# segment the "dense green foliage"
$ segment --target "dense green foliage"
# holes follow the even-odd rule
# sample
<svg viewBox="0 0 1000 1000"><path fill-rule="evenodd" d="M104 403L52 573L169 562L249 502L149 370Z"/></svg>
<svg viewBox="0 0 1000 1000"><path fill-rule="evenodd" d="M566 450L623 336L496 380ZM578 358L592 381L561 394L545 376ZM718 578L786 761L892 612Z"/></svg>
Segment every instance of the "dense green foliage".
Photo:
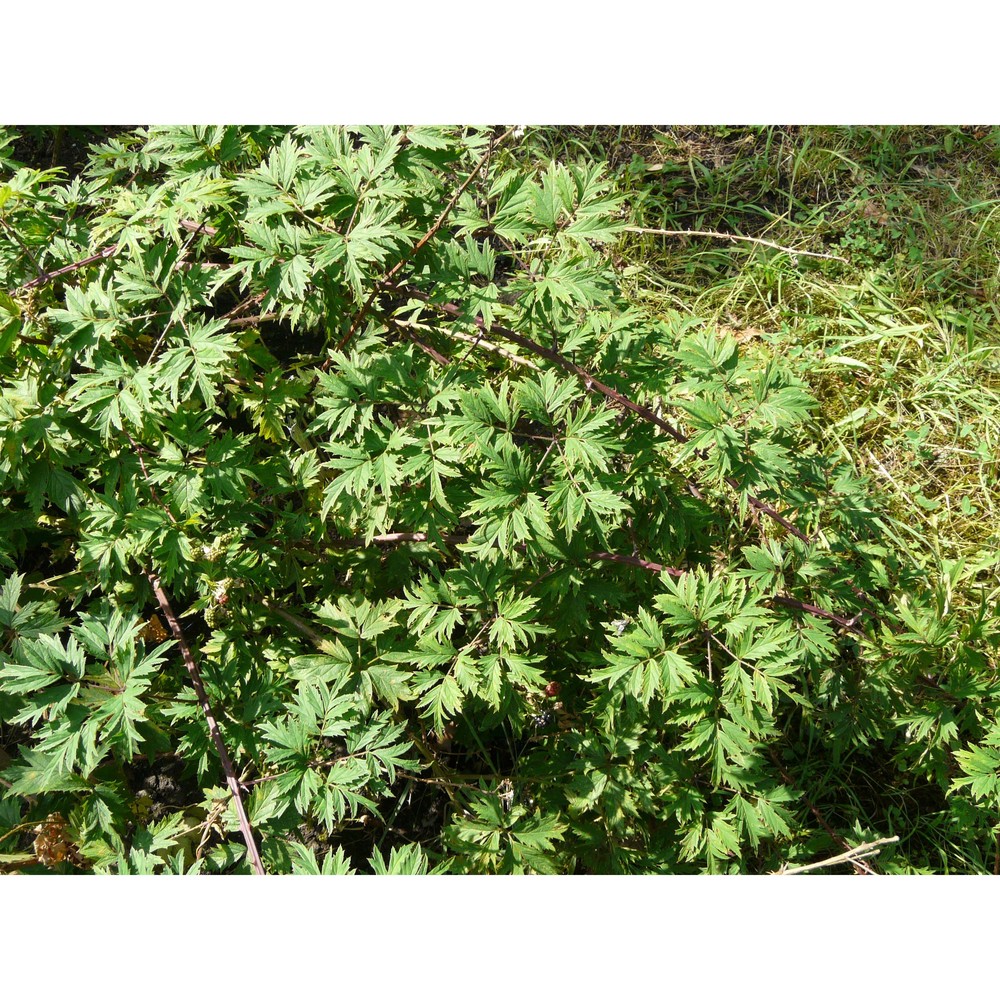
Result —
<svg viewBox="0 0 1000 1000"><path fill-rule="evenodd" d="M945 447L969 455L987 491L996 479L995 263L957 279L919 229L913 170L982 140L956 131L923 148L905 133L787 135L771 129L701 132L716 160L673 135L430 128L153 127L95 142L79 175L20 165L9 129L0 142L0 821L0 865L29 871L248 872L249 862L220 758L150 576L169 594L239 777L268 872L678 873L766 871L815 861L863 842L899 835L877 860L882 872L988 872L997 864L1000 775L996 521L952 547L960 527L920 521L942 509L994 513L990 496L933 479ZM798 255L756 244L683 244L626 230L640 226L754 232L796 243ZM973 207L976 248L993 238L996 200ZM905 439L909 476L893 472ZM848 139L872 159L851 160ZM913 316L915 288L929 314Z"/></svg>

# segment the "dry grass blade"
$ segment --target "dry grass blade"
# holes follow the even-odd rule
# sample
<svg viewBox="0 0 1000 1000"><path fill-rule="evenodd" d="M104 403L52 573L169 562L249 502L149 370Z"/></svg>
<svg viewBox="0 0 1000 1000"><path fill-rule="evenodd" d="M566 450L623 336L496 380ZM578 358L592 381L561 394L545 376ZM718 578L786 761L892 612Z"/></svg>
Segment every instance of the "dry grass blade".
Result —
<svg viewBox="0 0 1000 1000"><path fill-rule="evenodd" d="M882 846L898 842L900 836L894 836L859 845L834 857L806 865L793 868L784 867L771 874L782 875L794 875L842 864L858 864L861 860L878 855ZM867 873L875 874L866 866L859 866L867 869Z"/></svg>
<svg viewBox="0 0 1000 1000"><path fill-rule="evenodd" d="M771 248L795 257L801 256L835 260L847 264L847 259L838 255L809 251L788 247L762 238L731 234L714 231L692 230L673 230L637 227L623 227L622 231L646 235L658 235L670 237L697 237L726 240L736 242L746 242Z"/></svg>

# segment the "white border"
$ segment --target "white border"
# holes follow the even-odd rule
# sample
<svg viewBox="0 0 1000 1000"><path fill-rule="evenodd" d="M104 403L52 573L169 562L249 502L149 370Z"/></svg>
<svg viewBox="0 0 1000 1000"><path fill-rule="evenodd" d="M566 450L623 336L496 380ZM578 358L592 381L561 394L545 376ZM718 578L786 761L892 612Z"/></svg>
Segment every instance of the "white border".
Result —
<svg viewBox="0 0 1000 1000"><path fill-rule="evenodd" d="M15 977L54 997L62 988L108 990L114 981L134 992L196 991L199 996L308 996L318 986L324 996L395 996L402 1000L470 996L628 997L639 987L653 987L654 995L819 996L986 996L995 984L995 885L987 878L810 876L784 877L524 877L158 878L5 877L0 885L8 921L4 939L6 985Z"/></svg>
<svg viewBox="0 0 1000 1000"><path fill-rule="evenodd" d="M452 0L342 4L174 0L168 5L54 2L4 13L4 53L0 65L5 123L397 123L639 124L643 123L932 124L987 123L996 116L994 51L1000 15L995 7L958 0L941 9L875 0L820 5L797 2L686 4L631 0L592 4L510 0L501 5Z"/></svg>

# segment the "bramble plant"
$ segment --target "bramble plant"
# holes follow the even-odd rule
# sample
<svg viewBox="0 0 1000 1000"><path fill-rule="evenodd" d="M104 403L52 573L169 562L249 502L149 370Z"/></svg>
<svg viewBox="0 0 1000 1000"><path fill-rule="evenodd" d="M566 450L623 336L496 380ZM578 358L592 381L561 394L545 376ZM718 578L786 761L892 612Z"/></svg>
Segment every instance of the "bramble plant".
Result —
<svg viewBox="0 0 1000 1000"><path fill-rule="evenodd" d="M558 129L149 127L95 141L78 175L21 165L12 129L0 134L0 763L0 863L6 870L115 873L766 873L880 842L883 871L991 871L1000 855L995 593L959 602L990 564L985 557L920 559L907 548L908 518L829 436L823 410L837 351L783 350L677 298L635 295L627 260L659 206L640 157L615 173L590 146L553 148ZM905 225L877 244L874 214L833 226L817 212L812 242L792 251L747 245L763 261L761 281L794 284L882 265ZM934 839L901 821L898 800L920 802L907 815L933 815Z"/></svg>

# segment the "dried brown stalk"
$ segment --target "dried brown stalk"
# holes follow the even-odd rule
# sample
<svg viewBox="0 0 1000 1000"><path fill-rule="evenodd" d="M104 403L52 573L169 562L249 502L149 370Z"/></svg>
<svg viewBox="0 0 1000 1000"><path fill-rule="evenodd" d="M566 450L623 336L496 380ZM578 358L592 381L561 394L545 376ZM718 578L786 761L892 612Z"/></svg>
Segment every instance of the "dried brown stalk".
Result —
<svg viewBox="0 0 1000 1000"><path fill-rule="evenodd" d="M147 570L146 575L181 652L200 706L206 719L210 734L216 747L236 809L240 828L254 873L261 875L266 874L254 837L252 827L244 806L240 784L217 723L215 714L204 687L199 669L176 615L157 575ZM142 454L142 447L126 432L127 436L134 447L144 477L155 501L163 507L171 521L176 522L174 515L158 495L150 479Z"/></svg>
<svg viewBox="0 0 1000 1000"><path fill-rule="evenodd" d="M119 248L119 244L113 244L104 248L97 253L58 269L47 272L37 278L23 284L18 290L23 291L44 285L61 275L75 271L90 264L112 256L117 253Z"/></svg>
<svg viewBox="0 0 1000 1000"><path fill-rule="evenodd" d="M845 855L851 855L855 849L839 834L832 827L804 791L799 790L803 800L809 809L831 839L845 849ZM782 764L775 750L771 749L769 754L783 781L789 789L798 790L793 778ZM847 858L856 870L856 874L874 874L870 868L857 858Z"/></svg>
<svg viewBox="0 0 1000 1000"><path fill-rule="evenodd" d="M817 862L793 868L783 867L771 874L780 875L795 875L841 864L848 863L867 869L866 873L873 873L869 867L861 864L862 860L878 855L882 846L898 842L900 836L893 836L862 844L850 849L839 855Z"/></svg>
<svg viewBox="0 0 1000 1000"><path fill-rule="evenodd" d="M676 578L684 576L686 571L636 557L606 552L594 552L587 557L594 561L609 561L634 566L652 572L665 572L669 575Z"/></svg>
<svg viewBox="0 0 1000 1000"><path fill-rule="evenodd" d="M217 723L214 711L206 693L198 667L173 608L157 576L151 572L147 572L147 576L166 620L180 649L194 689L220 759L237 812L240 830L246 845L253 872L259 875L266 874L256 843L251 825L244 804L240 784Z"/></svg>
<svg viewBox="0 0 1000 1000"><path fill-rule="evenodd" d="M38 277L20 286L18 290L23 291L42 286L48 283L57 277L80 269L88 265L115 255L120 249L120 244L111 244L98 252L87 257L52 271L44 271L32 257L36 269L40 272ZM216 229L204 223L198 223L192 220L180 220L180 226L193 234L204 233L212 236L218 233Z"/></svg>
<svg viewBox="0 0 1000 1000"><path fill-rule="evenodd" d="M679 443L687 444L690 439L670 423L660 417L649 408L637 403L603 383L557 351L543 346L505 327L495 324L487 326L481 317L477 316L470 320L478 327L512 342L526 350L546 358L564 370L576 376L590 392L604 396L619 407L631 412L664 431ZM773 507L751 494L747 494L747 501L751 507L775 521L800 540L810 543L811 539L794 524ZM452 303L435 304L427 294L408 288L399 288L413 297L425 302L433 308L455 318L463 317L461 309ZM700 484L688 477L687 481L690 492L699 499L704 498ZM738 491L742 490L740 483L733 477L724 477L725 484Z"/></svg>
<svg viewBox="0 0 1000 1000"><path fill-rule="evenodd" d="M768 598L772 603L831 621L840 626L856 633L862 633L858 623L860 615L848 618L812 604L782 595L775 594ZM683 577L690 570L683 570L639 557L604 551L595 551L587 555L587 560L609 562L632 566L654 573L666 573L675 578ZM403 543L420 543L434 540L433 536L425 532L404 532L400 531L374 535L367 544L380 545ZM362 548L366 545L365 538L336 538L330 542L337 547ZM460 544L468 540L469 535L460 533L444 533L440 537L447 545ZM271 608L282 617L288 616L276 608Z"/></svg>

